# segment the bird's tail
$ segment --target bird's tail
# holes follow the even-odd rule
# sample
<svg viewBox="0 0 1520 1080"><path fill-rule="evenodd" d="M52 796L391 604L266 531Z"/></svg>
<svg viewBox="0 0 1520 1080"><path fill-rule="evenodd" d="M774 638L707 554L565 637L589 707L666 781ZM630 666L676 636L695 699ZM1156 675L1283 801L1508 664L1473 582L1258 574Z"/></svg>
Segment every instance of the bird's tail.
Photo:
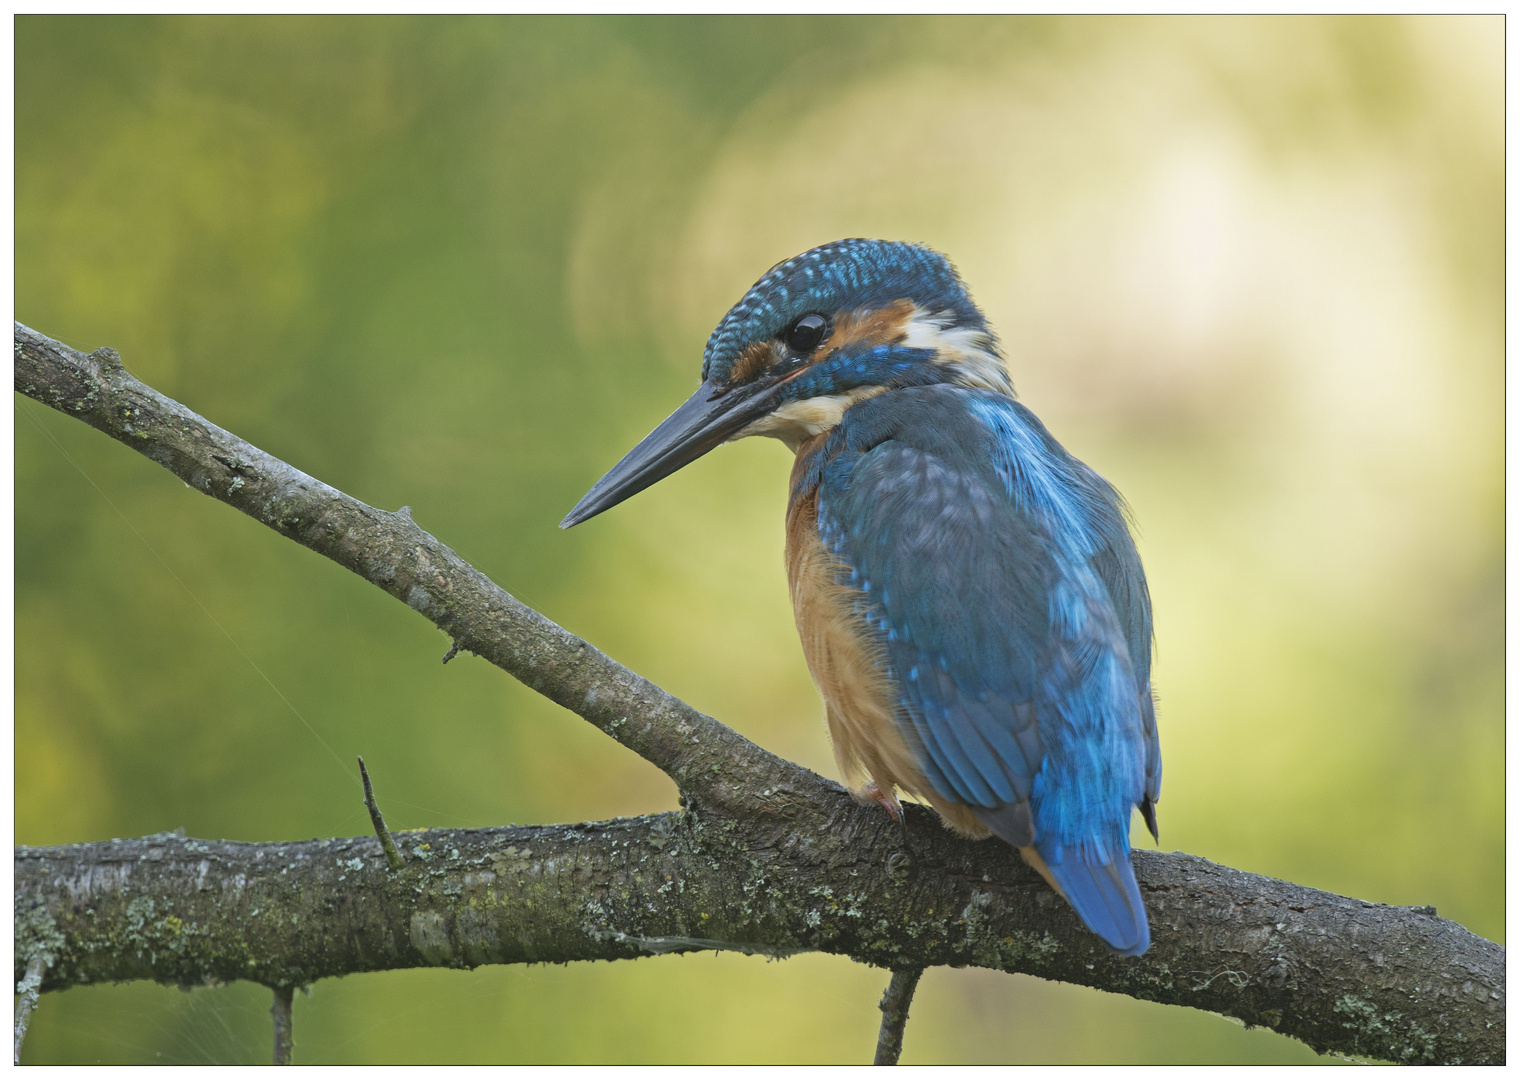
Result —
<svg viewBox="0 0 1520 1080"><path fill-rule="evenodd" d="M1047 873L1085 924L1119 955L1138 956L1146 952L1150 944L1148 921L1128 853L1121 853L1108 864L1093 864L1084 860L1084 852L1074 847L1066 847L1059 862L1045 861Z"/></svg>

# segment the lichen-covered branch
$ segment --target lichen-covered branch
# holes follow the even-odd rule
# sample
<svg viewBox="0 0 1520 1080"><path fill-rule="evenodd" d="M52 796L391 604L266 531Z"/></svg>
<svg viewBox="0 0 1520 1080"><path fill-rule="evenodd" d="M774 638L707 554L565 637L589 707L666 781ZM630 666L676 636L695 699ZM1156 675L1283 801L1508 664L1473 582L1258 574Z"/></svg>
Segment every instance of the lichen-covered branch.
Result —
<svg viewBox="0 0 1520 1080"><path fill-rule="evenodd" d="M432 831L399 835L407 863L392 872L375 837L264 844L201 841L172 835L15 851L17 960L39 949L51 954L43 989L138 978L189 985L243 978L282 988L355 972L414 967L605 959L722 948L775 955L822 950L893 970L936 965L978 965L1218 1012L1296 1036L1317 1049L1401 1061L1499 1061L1504 1055L1504 950L1433 914L1357 901L1230 869L1182 854L1136 853L1137 872L1153 926L1153 948L1140 960L1111 956L1010 848L959 839L936 825L929 811L910 806L907 835L835 786L820 782L769 791L741 818L696 811L581 825Z"/></svg>
<svg viewBox="0 0 1520 1080"><path fill-rule="evenodd" d="M341 974L406 967L629 958L655 953L725 948L776 955L820 949L893 970L949 964L1021 972L1226 1014L1297 1037L1317 1049L1399 1061L1501 1062L1504 1056L1504 949L1426 911L1369 904L1218 866L1180 853L1136 853L1136 870L1153 928L1153 948L1138 960L1112 957L1009 847L955 838L914 806L902 831L830 782L768 753L617 664L510 596L401 514L367 507L220 429L130 377L110 350L82 354L16 324L16 388L136 448L191 484L367 578L435 622L455 640L587 719L667 772L683 790L687 811L597 824L401 834L405 863L393 871L374 836L292 844L237 844L165 836L15 851L16 972L32 958L47 958L42 989L137 978L187 985L244 978L282 989Z"/></svg>

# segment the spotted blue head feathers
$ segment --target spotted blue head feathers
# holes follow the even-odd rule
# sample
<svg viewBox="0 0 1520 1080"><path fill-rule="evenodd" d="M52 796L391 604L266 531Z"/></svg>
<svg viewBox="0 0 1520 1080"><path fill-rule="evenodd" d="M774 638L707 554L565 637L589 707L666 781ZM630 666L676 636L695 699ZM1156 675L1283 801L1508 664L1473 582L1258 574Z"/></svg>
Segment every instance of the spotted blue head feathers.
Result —
<svg viewBox="0 0 1520 1080"><path fill-rule="evenodd" d="M776 339L796 320L814 313L829 319L844 311L870 312L904 301L944 323L983 336L982 347L995 353L996 343L953 266L944 256L922 245L870 239L848 239L822 245L777 264L756 282L714 328L704 352L702 374L704 381L727 382L741 353L756 343Z"/></svg>

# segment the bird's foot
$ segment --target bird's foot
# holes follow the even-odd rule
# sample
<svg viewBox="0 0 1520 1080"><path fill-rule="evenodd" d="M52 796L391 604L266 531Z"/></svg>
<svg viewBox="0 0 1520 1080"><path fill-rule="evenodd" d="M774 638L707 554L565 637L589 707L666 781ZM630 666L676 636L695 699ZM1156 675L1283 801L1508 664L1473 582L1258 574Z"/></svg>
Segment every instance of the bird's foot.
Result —
<svg viewBox="0 0 1520 1080"><path fill-rule="evenodd" d="M892 818L896 822L900 824L904 821L902 805L896 795L894 790L883 791L879 785L873 780L866 783L861 790L861 794L880 804Z"/></svg>

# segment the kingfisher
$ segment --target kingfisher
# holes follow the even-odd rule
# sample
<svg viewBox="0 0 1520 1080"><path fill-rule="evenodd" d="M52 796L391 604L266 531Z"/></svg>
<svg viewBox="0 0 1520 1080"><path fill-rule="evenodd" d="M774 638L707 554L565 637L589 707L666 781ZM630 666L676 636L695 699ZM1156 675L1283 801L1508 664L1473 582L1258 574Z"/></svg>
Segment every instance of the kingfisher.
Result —
<svg viewBox="0 0 1520 1080"><path fill-rule="evenodd" d="M1015 847L1115 954L1137 957L1150 947L1149 925L1130 859L1129 825L1136 807L1154 837L1162 765L1151 683L1152 617L1146 578L1116 489L1063 448L1016 395L997 338L948 258L918 243L848 238L814 248L774 266L722 318L705 344L701 387L594 485L560 524L565 529L601 513L729 441L756 435L777 438L793 451L784 561L802 650L822 699L837 762L857 798L876 801L901 822L900 792L928 803L951 829L977 839L995 835Z"/></svg>

